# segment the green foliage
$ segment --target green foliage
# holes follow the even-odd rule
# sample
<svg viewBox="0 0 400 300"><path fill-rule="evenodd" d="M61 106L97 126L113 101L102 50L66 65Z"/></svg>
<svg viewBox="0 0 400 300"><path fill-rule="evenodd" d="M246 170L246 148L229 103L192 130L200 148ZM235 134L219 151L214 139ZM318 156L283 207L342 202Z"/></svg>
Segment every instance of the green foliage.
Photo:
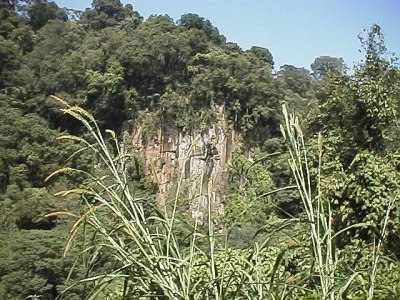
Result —
<svg viewBox="0 0 400 300"><path fill-rule="evenodd" d="M108 131L115 143L117 157L113 156L92 115L78 107L72 107L65 104L64 112L72 115L81 121L97 141L88 149L99 154L106 168L100 177L77 169L64 168L53 172L49 178L67 172L84 172L91 183L82 188L63 191L59 194L83 193L87 208L72 228L70 239L65 249L69 250L80 228L86 238L83 254L90 261L95 261L106 252L113 257L111 269L102 274L92 267L84 282L91 282L93 287L87 291L86 299L106 297L116 298L127 297L138 297L192 299L215 298L248 298L273 296L282 299L334 299L342 296L371 298L374 290L375 275L368 276L369 272L348 270L346 256L352 251L339 252L336 246L336 239L340 233L333 230L333 216L329 200L322 194L319 185L317 194L313 196L303 134L296 119L284 112L287 123L284 135L290 142L290 163L304 207L307 222L303 225L298 223L291 228L296 219L270 221L262 231L267 237L260 246L256 243L253 249L228 249L228 243L220 244L216 240L210 207L207 233L202 233L196 221L188 237L189 243L182 248L175 229L178 198L174 200L172 211L161 213L157 209L146 211L144 205L146 200L132 193L127 180L125 164L127 155L120 148L114 132ZM247 175L245 181L251 181L253 187L264 189L266 181L271 182L269 174L260 174L265 168L257 169L253 175L250 168L258 166L239 156L233 176ZM376 249L372 251L373 275L379 260L381 241ZM384 238L391 210L388 206L379 238ZM353 289L353 283L363 286L369 280L370 289ZM90 238L87 234L86 226L93 228L96 234ZM322 140L320 135L318 142L319 158L321 163ZM372 260L368 253L363 258L365 263ZM64 212L54 212L52 216L68 214ZM386 294L377 290L376 297ZM96 200L89 202L89 194ZM200 247L200 240L206 241ZM89 143L83 138L84 145Z"/></svg>
<svg viewBox="0 0 400 300"><path fill-rule="evenodd" d="M355 143L355 147L362 150L366 149L384 152L390 139L388 132L393 131L393 127L395 123L399 98L399 71L395 66L384 59L381 55L383 50L379 48L378 53L372 54L374 50L381 42L374 42L375 37L381 39L379 30L374 26L367 42L367 56L365 63L357 68L355 74L351 76L343 75L339 75L331 77L322 88L318 95L320 107L319 114L316 119L318 120L317 130L330 130L334 127L342 132L341 135L349 143ZM338 121L335 125L327 120L333 118ZM379 57L373 60L368 58L369 56Z"/></svg>
<svg viewBox="0 0 400 300"><path fill-rule="evenodd" d="M134 16L140 22L141 18L139 14L133 11L132 5L125 5L124 7L120 0L94 0L92 3L92 9L86 9L82 14L81 18L82 22L90 28L96 30L102 29L108 27L114 26L123 21Z"/></svg>
<svg viewBox="0 0 400 300"><path fill-rule="evenodd" d="M230 248L216 253L215 261L216 269L222 274L219 274L218 283L222 297L226 299L240 299L254 296L255 294L264 295L273 294L283 296L287 288L285 280L290 279L290 274L285 268L284 263L277 268L275 259L279 256L280 249L277 247L267 247L264 249L232 249ZM207 297L207 295L212 295L212 291L209 280L210 261L205 257L200 257L194 264L193 276L195 281L205 288L197 292L191 297L195 298L200 297ZM252 283L250 278L250 285L244 285L243 282L246 276L253 276L256 274L258 280ZM275 284L281 284L282 286L275 286ZM251 284L255 285L252 288Z"/></svg>
<svg viewBox="0 0 400 300"><path fill-rule="evenodd" d="M49 129L48 123L36 114L23 114L21 110L11 106L16 99L6 96L0 94L0 104L5 116L1 119L0 128L2 135L0 142L0 159L3 167L0 174L1 182L0 188L4 191L8 184L14 184L18 186L22 189L29 186L36 187L43 187L43 180L55 166L61 165L67 160L69 151L73 150L75 146L71 143L66 145L68 147L60 147L56 140L59 131Z"/></svg>
<svg viewBox="0 0 400 300"><path fill-rule="evenodd" d="M396 119L399 102L399 87L398 82L399 70L383 57L385 49L382 43L383 39L379 26L373 26L368 33L368 38L363 42L366 52L366 59L364 63L356 68L355 75L331 74L322 81L321 89L317 94L319 106L310 123L310 128L312 132L322 131L324 138L324 148L322 174L322 192L330 199L337 209L337 226L338 230L355 223L364 222L371 226L367 228L353 228L341 242L341 246L353 240L371 242L381 227L380 221L384 216L390 201L395 197L399 190L397 171L397 163L392 154L396 153L397 141L391 137L395 131ZM397 209L395 209L389 225L389 232L390 242L386 245L390 248L398 244L398 239L393 233L399 225Z"/></svg>
<svg viewBox="0 0 400 300"><path fill-rule="evenodd" d="M341 74L345 71L345 67L344 62L342 58L339 58L327 56L319 56L321 57L317 57L311 65L312 75L315 79L320 80L332 73L337 74Z"/></svg>
<svg viewBox="0 0 400 300"><path fill-rule="evenodd" d="M263 61L271 66L272 69L274 65L273 57L269 50L265 48L256 46L252 46L249 51L255 55Z"/></svg>
<svg viewBox="0 0 400 300"><path fill-rule="evenodd" d="M360 239L371 243L380 231L382 226L381 221L384 217L390 202L399 192L399 181L396 169L390 161L373 153L367 152L362 152L356 156L348 170L345 172L338 170L332 173L324 178L322 188L323 192L337 208L336 219L336 224L337 228L344 228L356 223L364 223L369 225L369 227L349 230L346 235L339 244L343 245L353 239L355 240ZM395 232L398 230L400 224L397 209L393 210L389 224L388 235L391 241L387 245L393 244L397 245L399 242Z"/></svg>
<svg viewBox="0 0 400 300"><path fill-rule="evenodd" d="M226 40L224 36L220 35L218 29L212 25L210 21L203 18L196 14L188 13L189 14L182 15L178 22L177 22L179 26L185 28L186 30L190 30L195 29L203 31L209 38L211 41L216 43L217 44L221 44L225 43L225 39Z"/></svg>
<svg viewBox="0 0 400 300"><path fill-rule="evenodd" d="M249 160L240 150L236 150L233 155L232 160L228 170L227 193L228 197L226 205L224 220L227 226L249 226L253 225L261 226L265 224L268 220L274 216L275 206L271 197L268 193L274 189L274 183L270 173L262 162Z"/></svg>
<svg viewBox="0 0 400 300"><path fill-rule="evenodd" d="M47 2L47 0L42 0L38 1L34 1L32 5L29 7L27 12L29 17L29 22L32 27L35 31L39 29L45 25L49 20L55 19L59 19L65 21L67 20L67 15L64 10L59 8L55 2Z"/></svg>
<svg viewBox="0 0 400 300"><path fill-rule="evenodd" d="M398 261L394 261L389 259L381 262L380 268L377 277L377 284L374 299L380 300L389 299L395 299L400 297L400 280L398 272L396 271L399 267Z"/></svg>
<svg viewBox="0 0 400 300"><path fill-rule="evenodd" d="M0 249L0 297L3 299L25 299L30 296L36 296L42 299L50 300L56 298L63 287L69 273L69 269L73 263L73 260L63 258L61 254L64 244L65 230L54 230L37 230L6 232L0 231L0 241L2 245ZM81 299L79 296L80 290L75 288L74 292L69 293L69 299Z"/></svg>
<svg viewBox="0 0 400 300"><path fill-rule="evenodd" d="M167 90L161 97L160 102L162 109L163 118L164 122L168 123L170 121L174 122L176 126L184 131L187 131L197 125L199 127L201 126L200 122L206 118L202 116L208 112L204 110L200 111L196 110L189 104L190 100L184 96L179 95L175 92ZM161 124L157 124L157 128L158 126Z"/></svg>
<svg viewBox="0 0 400 300"><path fill-rule="evenodd" d="M120 129L125 119L140 115L137 110L165 110L165 106L156 99L170 99L171 91L180 96L173 99L187 99L189 106L194 108L195 113L182 114L179 103L168 106L167 119L172 120L178 115L187 120L196 120L191 122L176 119L180 128L199 126L212 120L214 104L226 106L234 127L247 133L253 139L261 139L266 134L270 136L276 135L277 131L270 130L278 124L279 117L275 109L280 100L272 79L271 68L273 62L271 53L265 48L255 47L245 52L230 43L226 44L224 39L208 20L194 14L183 15L177 26L169 16L151 16L144 22L128 5L124 7L119 1L94 1L92 8L84 11L79 22L64 22L58 18L50 18L38 30L34 40L30 34L24 35L16 31L14 40L7 39L4 58L10 61L1 65L7 68L18 68L16 78L8 78L8 72L4 72L4 81L19 86L26 101L26 108L50 119L52 127L77 130L71 119L55 115L45 97L56 92L94 112L97 119L107 127ZM22 61L15 56L18 45L25 55Z"/></svg>
<svg viewBox="0 0 400 300"><path fill-rule="evenodd" d="M290 65L285 65L280 67L278 74L279 77L281 77L289 89L303 97L307 95L305 94L310 90L311 82L310 71L303 68L298 68L294 66Z"/></svg>

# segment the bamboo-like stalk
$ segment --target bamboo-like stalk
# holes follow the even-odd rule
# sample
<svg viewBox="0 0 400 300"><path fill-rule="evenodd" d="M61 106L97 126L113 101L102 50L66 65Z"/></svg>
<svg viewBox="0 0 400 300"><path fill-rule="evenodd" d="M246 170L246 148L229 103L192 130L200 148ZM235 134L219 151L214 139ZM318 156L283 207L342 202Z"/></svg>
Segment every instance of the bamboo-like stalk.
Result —
<svg viewBox="0 0 400 300"><path fill-rule="evenodd" d="M307 153L303 134L299 125L298 119L292 114L288 113L286 106L283 106L283 111L286 127L281 126L282 136L288 141L288 145L290 157L289 163L301 198L308 222L310 232L311 244L311 248L316 265L316 272L319 279L321 291L320 296L322 300L330 300L341 299L345 289L346 291L359 272L355 272L341 284L341 288L339 288L336 277L336 272L338 264L337 250L335 246L335 240L339 234L350 228L368 226L363 223L357 224L353 224L337 232L335 232L332 226L333 214L330 203L322 198L321 185L321 170L323 147L323 138L321 133L318 134L318 165L315 196L311 188L310 172L308 164ZM375 286L375 281L382 243L385 236L390 213L397 196L390 201L381 229L378 245L374 245L374 258L372 262L372 267L370 275L370 284L368 290L368 300L372 300Z"/></svg>
<svg viewBox="0 0 400 300"><path fill-rule="evenodd" d="M108 130L105 132L111 135L116 151L116 156L112 155L100 130L92 115L78 107L72 107L57 98L58 102L65 106L61 112L71 115L84 125L94 140L95 145L81 138L73 138L85 144L88 150L93 151L100 159L110 173L113 184L109 185L102 179L81 170L74 170L70 168L65 168L54 172L46 180L50 180L55 175L67 172L77 171L87 176L98 187L87 190L97 202L117 218L120 227L125 229L118 233L103 222L102 218L91 203L86 202L88 209L73 229L71 238L67 246L66 251L71 247L71 243L77 232L83 220L98 230L115 253L115 257L124 265L136 265L145 272L147 277L158 285L160 289L170 298L187 298L182 292L176 279L183 276L176 268L176 264L181 262L180 252L170 235L174 221L159 219L158 221L168 235L167 252L158 244L158 235L153 235L146 224L150 219L145 218L143 205L133 195L129 189L125 169L126 157L119 145L118 139L113 131ZM135 260L126 249L125 238L121 238L121 233L125 233L133 243L147 263ZM71 136L63 136L62 139L71 139ZM144 283L143 288L148 285Z"/></svg>
<svg viewBox="0 0 400 300"><path fill-rule="evenodd" d="M382 243L386 235L386 230L390 215L396 199L397 199L398 195L395 195L391 200L388 205L382 227L378 239L378 244L374 243L374 249L373 254L374 256L372 270L370 276L370 283L368 291L368 295L367 300L372 300L373 298L374 291L375 287L375 283L377 272L378 265L381 253L380 254L381 250Z"/></svg>
<svg viewBox="0 0 400 300"><path fill-rule="evenodd" d="M316 270L319 278L321 290L321 298L332 300L336 299L335 281L336 259L336 253L333 245L334 235L332 227L332 212L329 202L322 200L320 185L320 172L322 156L322 135L319 133L318 142L318 168L317 189L315 197L311 187L311 181L306 148L304 140L304 136L299 124L299 120L292 114L288 113L286 106L282 107L286 128L280 127L284 137L288 142L290 158L289 162L303 205L307 217L312 247L311 248L316 264Z"/></svg>

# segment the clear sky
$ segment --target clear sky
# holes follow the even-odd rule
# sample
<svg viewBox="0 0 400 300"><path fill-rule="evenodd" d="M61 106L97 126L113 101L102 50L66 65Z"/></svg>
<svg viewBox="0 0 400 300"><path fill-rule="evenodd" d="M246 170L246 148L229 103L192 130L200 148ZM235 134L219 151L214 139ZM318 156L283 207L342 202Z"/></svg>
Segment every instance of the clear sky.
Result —
<svg viewBox="0 0 400 300"><path fill-rule="evenodd" d="M300 67L309 68L316 57L323 55L342 57L347 65L351 67L363 57L359 52L360 44L357 37L361 30L377 23L382 27L388 50L400 57L400 0L122 0L124 4L131 3L138 12L145 18L152 14L168 14L176 21L184 13L196 13L209 20L226 37L228 41L236 43L245 50L254 45L268 48L273 55L276 69L285 64L290 64ZM55 0L59 6L83 10L91 5L92 0Z"/></svg>

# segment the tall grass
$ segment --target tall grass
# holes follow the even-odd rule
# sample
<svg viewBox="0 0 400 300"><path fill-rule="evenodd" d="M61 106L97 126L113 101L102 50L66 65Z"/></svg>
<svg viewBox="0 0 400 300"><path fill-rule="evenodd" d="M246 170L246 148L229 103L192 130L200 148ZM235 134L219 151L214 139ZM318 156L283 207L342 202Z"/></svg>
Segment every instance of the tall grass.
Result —
<svg viewBox="0 0 400 300"><path fill-rule="evenodd" d="M61 111L79 120L86 128L90 134L91 142L85 139L71 136L65 136L61 138L79 140L85 148L93 153L99 160L101 165L107 170L107 174L100 178L82 170L66 168L55 171L46 180L58 174L68 172L77 172L86 176L90 183L90 187L83 195L87 208L86 212L82 214L71 229L71 236L65 250L66 255L79 229L84 225L90 225L97 233L95 243L102 248L108 251L118 267L111 273L86 279L84 280L96 282L95 288L88 299L95 299L101 291L117 280L124 284L124 295L134 294L139 296L164 297L171 299L186 298L190 290L185 286L188 282L188 273L182 267L186 262L182 256L175 237L172 233L172 221L165 216L156 213L148 215L145 208L146 200L135 196L131 190L126 169L129 158L128 154L122 152L119 142L114 132L109 130L105 131L110 135L113 144L111 148L91 114L78 107L72 107L58 98L52 97L64 106ZM79 188L61 192L61 194L77 193ZM139 284L133 287L129 282L134 278ZM84 195L90 195L90 199ZM83 251L89 252L88 248ZM168 243L165 243L167 237Z"/></svg>
<svg viewBox="0 0 400 300"><path fill-rule="evenodd" d="M47 177L46 182L61 174L77 172L85 177L85 186L59 192L57 195L64 196L72 194L80 194L86 206L86 211L79 216L66 212L54 212L47 216L61 215L72 216L77 219L71 229L71 234L63 255L67 255L79 233L84 234L91 231L92 237L86 237L82 253L93 266L100 253L106 253L113 263L112 269L104 274L96 274L83 279L82 282L91 283L91 290L86 292L86 299L96 299L110 293L116 298L127 299L145 298L150 299L240 299L239 294L252 296L254 289L260 299L264 299L263 288L265 284L256 279L259 275L254 264L258 259L260 250L257 246L244 257L235 257L235 263L239 263L242 267L236 270L226 246L218 244L213 222L209 182L207 194L208 199L207 234L201 233L198 229L199 220L194 220L190 246L185 248L180 245L175 230L177 205L179 194L179 187L169 213L158 209L148 210L148 198L142 198L132 189L127 171L127 165L131 157L123 151L115 133L106 129L107 139L91 114L79 107L69 105L60 98L52 96L62 107L62 113L70 115L82 123L90 135L87 139L70 135L64 135L59 138L81 142L83 150L88 151L99 161L103 174L99 176L87 171L67 167L57 170ZM205 242L208 247L199 246Z"/></svg>
<svg viewBox="0 0 400 300"><path fill-rule="evenodd" d="M321 197L319 173L315 192L312 186L304 137L297 118L284 107L285 127L281 127L283 136L288 142L290 165L306 214L311 246L313 271L310 278L302 279L287 273L283 265L286 249L269 246L269 238L259 245L255 243L251 250L230 249L227 234L224 238L226 243L217 242L222 238L215 233L211 204L211 182L206 193L208 199L207 232L199 230L199 220L194 219L188 247L182 247L175 229L177 209L181 179L169 214L166 209L162 212L156 208L149 210L148 198L142 197L132 188L127 170L131 156L123 150L115 133L106 129L107 139L91 114L81 108L69 105L60 98L52 96L62 107L61 111L79 120L90 134L88 139L65 134L59 138L81 142L83 151L90 151L98 160L104 173L100 176L85 170L66 167L55 171L45 181L64 173L77 172L86 178L84 186L62 191L58 195L80 194L87 209L80 216L66 212L53 212L49 216L64 215L77 218L71 229L70 238L66 245L64 256L68 253L80 233L84 238L82 254L87 262L87 268L92 270L101 254L106 255L113 265L103 274L90 273L80 281L87 284L85 299L247 299L290 299L298 291L305 293L309 287L309 281L314 282L320 299L339 299L356 277L357 272L345 280L338 282L336 274L339 259L334 239L342 232L334 232L332 225L333 213L329 203ZM375 259L369 295L373 296L373 287L379 255ZM318 140L320 164L322 155L322 135ZM277 228L284 228L286 223L281 223ZM377 254L381 248L378 242Z"/></svg>
<svg viewBox="0 0 400 300"><path fill-rule="evenodd" d="M281 132L285 139L288 140L288 146L290 157L289 164L299 192L307 218L312 247L311 248L316 267L316 273L319 278L322 299L327 299L332 300L336 298L335 289L336 285L335 280L335 273L337 265L337 255L334 244L334 238L335 234L332 227L332 210L329 202L322 200L320 186L320 167L322 155L322 136L318 135L318 153L319 161L317 184L317 193L313 193L308 162L307 153L302 130L299 124L299 119L293 114L289 114L285 106L283 106L283 113L285 120L286 128L281 125Z"/></svg>
<svg viewBox="0 0 400 300"><path fill-rule="evenodd" d="M304 139L304 135L299 123L299 119L293 114L288 113L286 106L284 104L282 108L285 121L285 127L281 125L281 132L287 142L290 156L289 164L299 192L307 218L308 230L311 241L311 251L313 258L313 264L315 264L314 276L318 276L319 286L318 284L320 298L326 300L342 299L344 294L359 274L356 270L350 275L340 280L336 273L339 265L344 262L340 260L338 248L336 246L336 240L340 234L351 228L370 226L369 224L363 223L353 224L336 232L332 225L334 221L334 214L329 200L322 198L321 185L321 168L323 149L323 138L321 133L318 134L317 144L318 152L318 158L317 177L313 184L310 175L310 170L308 162L307 150ZM395 198L394 197L390 203L387 209L385 217L382 223L380 235L377 244L374 242L373 259L371 262L369 286L368 288L367 299L372 300L375 286L375 282L382 243L385 236L390 214L394 204Z"/></svg>

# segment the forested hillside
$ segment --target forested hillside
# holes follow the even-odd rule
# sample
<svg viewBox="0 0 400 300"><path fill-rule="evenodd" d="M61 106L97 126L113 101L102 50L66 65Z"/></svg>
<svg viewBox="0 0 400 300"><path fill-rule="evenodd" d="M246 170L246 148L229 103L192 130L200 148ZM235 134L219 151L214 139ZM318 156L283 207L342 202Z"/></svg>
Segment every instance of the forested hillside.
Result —
<svg viewBox="0 0 400 300"><path fill-rule="evenodd" d="M152 15L146 20L130 5L124 5L118 0L94 0L91 7L82 12L63 8L45 0L3 0L0 4L0 257L0 299L178 299L400 299L400 236L399 193L400 149L398 119L400 99L400 71L397 59L385 48L383 30L376 24L360 33L360 49L366 57L355 66L346 66L341 58L320 55L307 69L290 65L274 66L273 54L267 49L256 45L246 50L226 39L210 21L194 13L188 13L175 20L166 15ZM143 147L153 144L160 128L172 128L181 136L205 132L221 120L221 111L228 130L236 137L232 152L224 159L223 182L218 183L221 210L216 213L211 206L212 185L205 181L202 188L207 200L202 220L193 219L191 192L182 184L184 175L177 174L161 202L157 198L161 190L152 165L144 163L141 153L133 151L134 129L140 128ZM205 166L213 150L206 148Z"/></svg>

